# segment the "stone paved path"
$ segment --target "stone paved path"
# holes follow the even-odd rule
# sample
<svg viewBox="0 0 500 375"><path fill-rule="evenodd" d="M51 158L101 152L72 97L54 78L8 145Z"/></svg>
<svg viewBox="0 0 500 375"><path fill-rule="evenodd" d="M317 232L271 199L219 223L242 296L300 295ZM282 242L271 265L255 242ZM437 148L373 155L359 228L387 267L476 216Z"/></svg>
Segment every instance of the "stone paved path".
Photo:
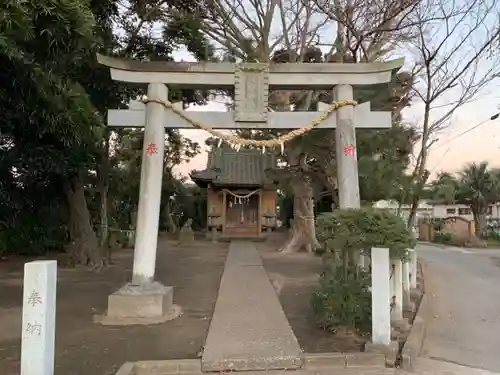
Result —
<svg viewBox="0 0 500 375"><path fill-rule="evenodd" d="M285 369L293 369L301 366L302 351L284 313L275 291L266 273L261 259L254 243L247 241L231 241L213 317L210 326L202 358L202 366L205 371Z"/></svg>
<svg viewBox="0 0 500 375"><path fill-rule="evenodd" d="M426 245L418 245L419 256L426 262L426 287L432 311L428 324L421 356L500 373L500 250L493 250L448 248Z"/></svg>

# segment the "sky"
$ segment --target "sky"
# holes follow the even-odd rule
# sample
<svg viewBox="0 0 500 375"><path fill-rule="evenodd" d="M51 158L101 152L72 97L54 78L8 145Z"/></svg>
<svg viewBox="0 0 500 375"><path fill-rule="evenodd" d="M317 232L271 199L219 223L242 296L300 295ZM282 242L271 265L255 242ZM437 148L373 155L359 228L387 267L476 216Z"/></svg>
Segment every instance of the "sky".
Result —
<svg viewBox="0 0 500 375"><path fill-rule="evenodd" d="M455 172L461 169L466 163L488 161L492 167L500 167L500 119L485 121L500 111L500 84L491 87L476 100L457 109L451 119L450 125L438 135L438 141L431 150L427 167L431 172L431 178L435 177L438 172L443 171ZM205 168L207 156L204 141L209 136L206 132L198 130L180 130L184 136L200 143L203 152L191 160L176 167L173 173L186 176L193 169L199 170ZM414 123L418 123L421 109L418 105L406 109L403 113L404 120ZM217 102L211 102L204 106L199 106L187 110L212 111L225 111L226 109L223 103ZM174 56L176 61L195 61L186 51L177 51ZM484 121L481 126L463 135L460 134Z"/></svg>

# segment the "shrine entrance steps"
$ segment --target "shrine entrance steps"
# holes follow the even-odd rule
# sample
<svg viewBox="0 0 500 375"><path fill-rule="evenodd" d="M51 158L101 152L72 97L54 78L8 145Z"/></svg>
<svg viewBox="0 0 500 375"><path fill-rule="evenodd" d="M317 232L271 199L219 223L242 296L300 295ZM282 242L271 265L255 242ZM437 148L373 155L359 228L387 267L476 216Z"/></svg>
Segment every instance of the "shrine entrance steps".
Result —
<svg viewBox="0 0 500 375"><path fill-rule="evenodd" d="M154 361L145 361L124 364L116 375L165 375L176 374L193 375L207 373L223 373L233 371L242 371L249 375L261 375L263 370L269 375L331 375L333 371L344 374L387 375L394 373L394 369L385 369L385 358L384 354L368 353L357 353L343 354L339 353L309 354L303 353L282 308L277 295L265 271L262 260L254 243L250 241L234 240L230 244L213 316L203 351L201 359Z"/></svg>
<svg viewBox="0 0 500 375"><path fill-rule="evenodd" d="M244 235L226 234L222 234L221 236L216 239L221 242L226 242L224 243L235 241L250 241L263 242L267 240L267 234L253 235Z"/></svg>

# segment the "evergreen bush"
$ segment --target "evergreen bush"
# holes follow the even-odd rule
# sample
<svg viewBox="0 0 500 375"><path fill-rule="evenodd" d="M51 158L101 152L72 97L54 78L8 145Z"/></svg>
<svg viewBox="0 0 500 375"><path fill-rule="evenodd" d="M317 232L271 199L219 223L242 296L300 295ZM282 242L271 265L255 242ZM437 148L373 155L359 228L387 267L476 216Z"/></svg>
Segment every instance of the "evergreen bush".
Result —
<svg viewBox="0 0 500 375"><path fill-rule="evenodd" d="M317 238L321 246L315 252L327 259L334 260L321 275L319 282L311 297L311 307L317 323L322 328L332 332L342 329L364 333L369 332L371 327L371 295L370 288L371 282L369 269L363 269L358 266L359 254L370 255L372 247L389 248L391 257L405 260L407 256L407 249L415 246L416 242L412 234L401 219L390 211L372 208L337 210L332 213L326 213L319 216L316 221Z"/></svg>
<svg viewBox="0 0 500 375"><path fill-rule="evenodd" d="M333 333L342 328L361 333L365 333L370 332L371 326L371 303L370 282L370 273L351 265L346 268L343 265L334 267L322 273L318 285L312 294L311 299L311 307L315 318L318 325L322 328Z"/></svg>
<svg viewBox="0 0 500 375"><path fill-rule="evenodd" d="M416 241L411 232L400 218L389 210L379 209L369 207L357 209L340 209L330 213L325 213L317 217L316 225L317 238L321 245L316 251L320 255L331 253L339 255L342 259L350 253L359 252L369 255L372 247L389 248L391 257L405 259L407 253L406 249L415 247Z"/></svg>

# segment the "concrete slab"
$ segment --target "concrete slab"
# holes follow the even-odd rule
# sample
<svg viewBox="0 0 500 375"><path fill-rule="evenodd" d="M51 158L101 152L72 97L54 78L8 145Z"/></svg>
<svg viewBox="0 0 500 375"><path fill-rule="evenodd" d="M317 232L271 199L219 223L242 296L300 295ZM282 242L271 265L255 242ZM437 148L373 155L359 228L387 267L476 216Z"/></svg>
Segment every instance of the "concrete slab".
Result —
<svg viewBox="0 0 500 375"><path fill-rule="evenodd" d="M255 246L252 242L248 241L239 241L233 240L231 242L229 252L226 261L225 266L225 270L232 267L257 266L263 266L262 260Z"/></svg>
<svg viewBox="0 0 500 375"><path fill-rule="evenodd" d="M214 313L206 341L202 358L202 371L247 371L293 369L301 368L303 363L303 353L284 313L274 289L265 271L260 257L254 244L247 241L232 241L230 247L223 274Z"/></svg>

